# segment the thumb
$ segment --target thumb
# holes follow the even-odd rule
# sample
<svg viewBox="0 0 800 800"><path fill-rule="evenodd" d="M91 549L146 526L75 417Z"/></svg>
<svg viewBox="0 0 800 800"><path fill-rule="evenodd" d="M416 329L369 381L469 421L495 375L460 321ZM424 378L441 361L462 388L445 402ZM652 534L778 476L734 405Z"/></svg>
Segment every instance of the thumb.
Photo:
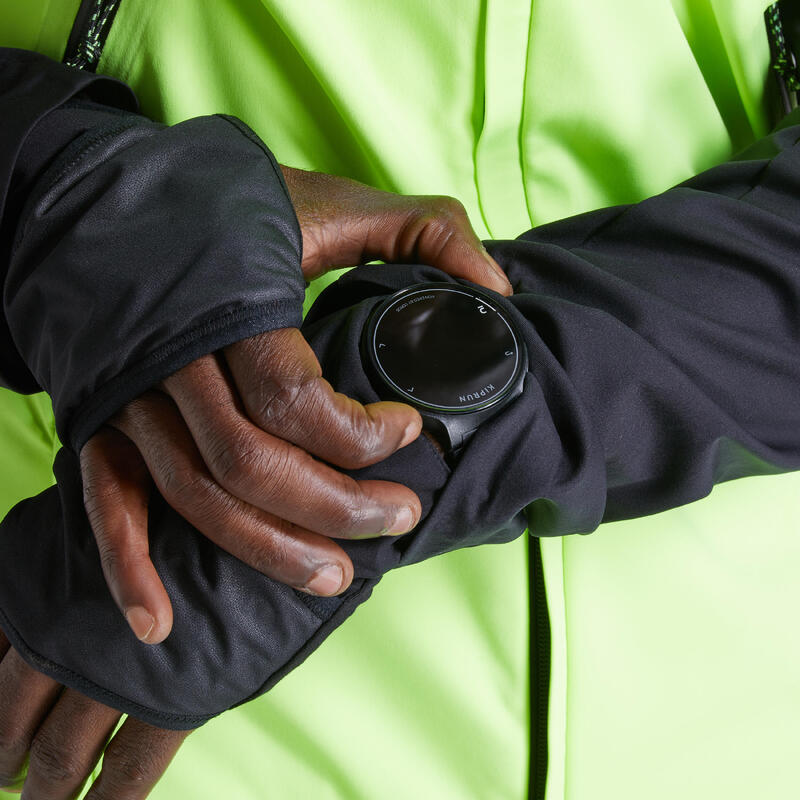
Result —
<svg viewBox="0 0 800 800"><path fill-rule="evenodd" d="M455 198L448 196L420 196L406 198L412 205L406 222L398 238L398 250L406 257L413 255L415 261L429 264L455 277L462 278L507 296L513 293L510 282L498 263L491 257L473 229L463 204Z"/></svg>
<svg viewBox="0 0 800 800"><path fill-rule="evenodd" d="M445 195L402 195L378 189L351 179L281 166L302 231L303 245L302 269L307 281L313 279L333 268L365 263L375 259L391 262L427 263L453 276L465 279L508 296L513 290L502 269L486 250L472 227L463 204L454 197Z"/></svg>
<svg viewBox="0 0 800 800"><path fill-rule="evenodd" d="M98 546L104 576L113 598L137 638L148 644L159 644L168 636L174 620L170 600L149 556L147 525L148 501L152 480L142 457L134 443L118 430L106 425L86 442L79 455L84 491L84 504Z"/></svg>

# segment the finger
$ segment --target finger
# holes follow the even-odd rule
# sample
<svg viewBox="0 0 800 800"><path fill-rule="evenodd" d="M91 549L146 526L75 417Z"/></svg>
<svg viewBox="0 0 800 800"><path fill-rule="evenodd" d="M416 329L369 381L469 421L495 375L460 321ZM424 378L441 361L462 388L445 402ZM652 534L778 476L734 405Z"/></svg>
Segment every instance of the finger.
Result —
<svg viewBox="0 0 800 800"><path fill-rule="evenodd" d="M314 532L339 538L356 538L388 532L394 534L406 532L415 525L422 511L416 493L401 484L381 481L358 481L310 457L306 451L284 440L284 436L274 436L255 426L244 413L217 358L210 356L199 359L163 382L175 401L212 475L229 493L273 514ZM313 405L304 407L302 400L296 400L293 407L305 421L306 434L317 432L322 441L326 436L324 420L320 423L322 412ZM144 440L136 442L140 448L158 445L144 441L158 435L151 426L140 431Z"/></svg>
<svg viewBox="0 0 800 800"><path fill-rule="evenodd" d="M429 264L453 276L465 279L509 297L514 292L503 270L487 251L472 227L463 204L455 198L447 196L425 196L405 199L414 203L408 211L406 223L399 229L392 261L407 260ZM384 220L377 216L367 243L368 252L380 247L380 242L391 242L392 231L398 228L390 217Z"/></svg>
<svg viewBox="0 0 800 800"><path fill-rule="evenodd" d="M352 582L353 566L347 554L329 538L304 529L247 503L225 491L210 474L183 421L169 396L147 391L110 420L111 424L118 425L138 446L161 494L175 510L220 547L269 577L316 594L331 595L343 590ZM334 574L327 579L321 572L330 567Z"/></svg>
<svg viewBox="0 0 800 800"><path fill-rule="evenodd" d="M297 328L285 328L271 331L236 342L224 349L224 359L232 375L248 416L261 429L295 445L329 463L349 469L357 469L381 461L419 436L423 421L417 411L404 403L385 401L364 405L342 393L335 392L329 382L324 379L316 356ZM189 369L181 370L163 382L174 397L202 397L196 388L198 369L192 364ZM208 364L200 364L207 373Z"/></svg>
<svg viewBox="0 0 800 800"><path fill-rule="evenodd" d="M463 205L455 198L442 195L406 196L380 190L351 179L281 166L303 234L303 253L302 268L306 279L310 280L337 266L349 266L377 259L430 264L456 277L461 277L508 296L513 291L503 271L485 249L472 228Z"/></svg>
<svg viewBox="0 0 800 800"><path fill-rule="evenodd" d="M36 733L31 744L28 771L21 800L70 800L76 796L98 761L104 746L121 716L120 712L92 700L74 690L66 689L61 695Z"/></svg>
<svg viewBox="0 0 800 800"><path fill-rule="evenodd" d="M145 463L133 442L113 427L104 426L81 448L80 459L84 504L98 546L103 572L111 594L134 633L141 641L151 644L162 642L170 632L173 620L172 607L165 589L149 556L147 521L148 499L152 482Z"/></svg>
<svg viewBox="0 0 800 800"><path fill-rule="evenodd" d="M53 680L30 667L12 647L0 663L0 788L19 789L22 785L29 749L36 731L58 696L61 686Z"/></svg>
<svg viewBox="0 0 800 800"><path fill-rule="evenodd" d="M166 770L175 754L191 731L172 731L154 727L132 717L128 717L105 749L101 772L83 800L140 800L146 797Z"/></svg>

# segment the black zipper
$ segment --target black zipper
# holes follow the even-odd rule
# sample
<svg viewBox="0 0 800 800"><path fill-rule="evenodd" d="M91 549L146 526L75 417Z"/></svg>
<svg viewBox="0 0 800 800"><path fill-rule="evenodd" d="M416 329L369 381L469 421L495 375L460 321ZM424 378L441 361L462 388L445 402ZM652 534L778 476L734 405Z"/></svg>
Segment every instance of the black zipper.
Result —
<svg viewBox="0 0 800 800"><path fill-rule="evenodd" d="M95 72L115 16L122 0L82 0L73 25L62 60L65 64L83 69L90 72Z"/></svg>
<svg viewBox="0 0 800 800"><path fill-rule="evenodd" d="M551 633L543 573L540 538L529 535L529 563L530 645L530 751L528 800L544 800L548 765L548 721L551 656Z"/></svg>

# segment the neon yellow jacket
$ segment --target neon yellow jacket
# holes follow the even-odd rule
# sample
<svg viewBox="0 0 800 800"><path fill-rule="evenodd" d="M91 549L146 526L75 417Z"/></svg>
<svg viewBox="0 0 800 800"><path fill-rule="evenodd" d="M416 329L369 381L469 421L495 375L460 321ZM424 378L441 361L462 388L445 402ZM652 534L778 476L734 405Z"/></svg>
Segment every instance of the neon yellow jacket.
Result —
<svg viewBox="0 0 800 800"><path fill-rule="evenodd" d="M800 524L797 520L800 475L788 474L728 482L702 501L645 519L604 525L591 536L540 540L523 537L507 545L458 551L387 575L368 602L310 658L263 698L214 720L191 736L152 795L156 798L318 798L322 800L495 799L537 798L546 774L546 800L682 800L788 798L800 795L796 755L800 732L800 633L795 621L800 601ZM201 114L226 111L248 121L284 164L342 174L392 191L456 195L464 203L481 238L513 237L529 227L589 209L646 198L724 159L770 128L763 96L769 58L762 17L764 0L653 0L450 2L239 0L121 0L96 69L129 82L148 116L170 123ZM22 397L3 390L0 399L0 512L50 483L55 439L48 397ZM0 8L0 45L30 48L61 59L80 2L35 0L17 6L8 0ZM309 303L336 272L311 286Z"/></svg>

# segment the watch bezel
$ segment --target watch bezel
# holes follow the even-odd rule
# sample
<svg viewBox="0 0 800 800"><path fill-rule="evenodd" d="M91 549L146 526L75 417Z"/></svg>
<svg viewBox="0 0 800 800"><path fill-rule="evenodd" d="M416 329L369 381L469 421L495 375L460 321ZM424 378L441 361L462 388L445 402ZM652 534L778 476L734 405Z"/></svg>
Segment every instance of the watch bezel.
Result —
<svg viewBox="0 0 800 800"><path fill-rule="evenodd" d="M513 320L496 298L480 288L443 281L418 283L400 290L385 298L371 312L363 329L361 340L362 363L369 366L370 377L373 383L377 382L385 392L425 413L453 417L476 415L498 406L512 394L520 380L520 376L527 370L527 351L524 339ZM375 338L380 319L401 299L434 289L457 292L483 301L496 313L507 327L515 343L515 363L510 377L504 386L485 401L459 407L437 405L423 401L400 388L384 370L377 355Z"/></svg>

